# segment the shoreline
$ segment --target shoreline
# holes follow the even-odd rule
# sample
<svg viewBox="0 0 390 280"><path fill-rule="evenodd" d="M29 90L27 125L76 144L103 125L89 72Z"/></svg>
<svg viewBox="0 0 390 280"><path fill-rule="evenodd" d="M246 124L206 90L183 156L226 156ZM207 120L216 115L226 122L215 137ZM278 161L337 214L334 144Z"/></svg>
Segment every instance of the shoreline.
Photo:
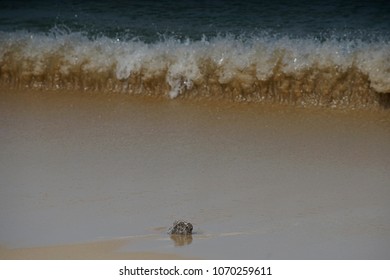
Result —
<svg viewBox="0 0 390 280"><path fill-rule="evenodd" d="M151 252L125 252L120 250L126 243L126 241L120 240L108 240L110 241L91 242L79 244L58 245L50 246L26 248L11 248L0 246L0 260L126 260L158 260L191 259L177 254L149 251Z"/></svg>

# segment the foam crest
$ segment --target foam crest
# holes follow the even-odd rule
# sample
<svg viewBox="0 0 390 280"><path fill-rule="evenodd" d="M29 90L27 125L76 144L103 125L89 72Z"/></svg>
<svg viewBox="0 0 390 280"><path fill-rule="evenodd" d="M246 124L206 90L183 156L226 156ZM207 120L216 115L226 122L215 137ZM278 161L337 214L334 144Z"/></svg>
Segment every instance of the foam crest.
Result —
<svg viewBox="0 0 390 280"><path fill-rule="evenodd" d="M121 92L133 94L162 95L172 98L181 97L198 97L305 105L356 107L377 106L388 102L390 91L390 47L387 41L372 42L329 40L320 42L314 39L273 38L265 36L239 39L228 36L222 36L196 41L187 40L183 41L170 38L154 43L147 43L136 40L123 40L104 37L91 39L80 33L70 33L34 34L26 32L8 33L2 32L0 36L0 82L3 86L48 89L96 90L112 92Z"/></svg>

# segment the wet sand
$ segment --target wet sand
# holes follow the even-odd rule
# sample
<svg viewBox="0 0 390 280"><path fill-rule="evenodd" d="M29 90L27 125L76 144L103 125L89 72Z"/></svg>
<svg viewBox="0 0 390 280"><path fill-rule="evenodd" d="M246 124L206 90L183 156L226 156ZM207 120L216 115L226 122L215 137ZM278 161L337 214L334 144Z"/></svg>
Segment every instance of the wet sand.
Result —
<svg viewBox="0 0 390 280"><path fill-rule="evenodd" d="M0 259L123 259L160 259L183 258L218 259L390 259L390 113L385 111L370 112L321 109L300 109L231 103L152 99L115 95L0 90L0 234ZM173 240L165 232L175 219L185 219L193 222L195 233L190 240Z"/></svg>
<svg viewBox="0 0 390 280"><path fill-rule="evenodd" d="M121 252L120 248L125 245L126 241L116 240L110 241L94 242L82 244L73 244L41 247L25 248L12 248L0 247L0 259L19 260L97 260L153 260L158 259L171 260L186 259L181 256L167 253L149 252Z"/></svg>

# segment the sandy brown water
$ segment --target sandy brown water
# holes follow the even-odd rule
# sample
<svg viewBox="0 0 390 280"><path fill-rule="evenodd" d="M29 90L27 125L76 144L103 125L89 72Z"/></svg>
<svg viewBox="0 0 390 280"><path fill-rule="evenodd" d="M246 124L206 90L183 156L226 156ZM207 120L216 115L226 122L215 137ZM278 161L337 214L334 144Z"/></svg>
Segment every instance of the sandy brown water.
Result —
<svg viewBox="0 0 390 280"><path fill-rule="evenodd" d="M277 107L248 104L139 98L119 95L60 92L12 91L2 89L0 93L0 233L0 258L192 258L217 259L390 259L390 113L386 111L363 111ZM192 221L195 233L189 241L176 242L166 234L167 228L178 218Z"/></svg>

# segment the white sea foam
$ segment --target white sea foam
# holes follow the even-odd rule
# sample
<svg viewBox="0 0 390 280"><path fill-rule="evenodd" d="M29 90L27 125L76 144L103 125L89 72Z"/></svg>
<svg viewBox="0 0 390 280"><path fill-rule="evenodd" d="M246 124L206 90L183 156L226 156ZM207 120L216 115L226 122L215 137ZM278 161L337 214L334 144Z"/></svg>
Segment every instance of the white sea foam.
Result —
<svg viewBox="0 0 390 280"><path fill-rule="evenodd" d="M296 103L332 103L358 96L375 103L375 98L366 97L375 93L383 94L390 93L390 44L385 41L370 42L330 40L322 42L312 39L302 39L259 37L240 39L227 36L193 41L170 38L154 43L147 43L135 40L122 41L105 37L90 39L80 33L69 33L35 34L26 32L2 33L0 35L0 81L3 85L90 90L120 91L151 94L162 94L173 98L193 95L252 100L292 100Z"/></svg>

